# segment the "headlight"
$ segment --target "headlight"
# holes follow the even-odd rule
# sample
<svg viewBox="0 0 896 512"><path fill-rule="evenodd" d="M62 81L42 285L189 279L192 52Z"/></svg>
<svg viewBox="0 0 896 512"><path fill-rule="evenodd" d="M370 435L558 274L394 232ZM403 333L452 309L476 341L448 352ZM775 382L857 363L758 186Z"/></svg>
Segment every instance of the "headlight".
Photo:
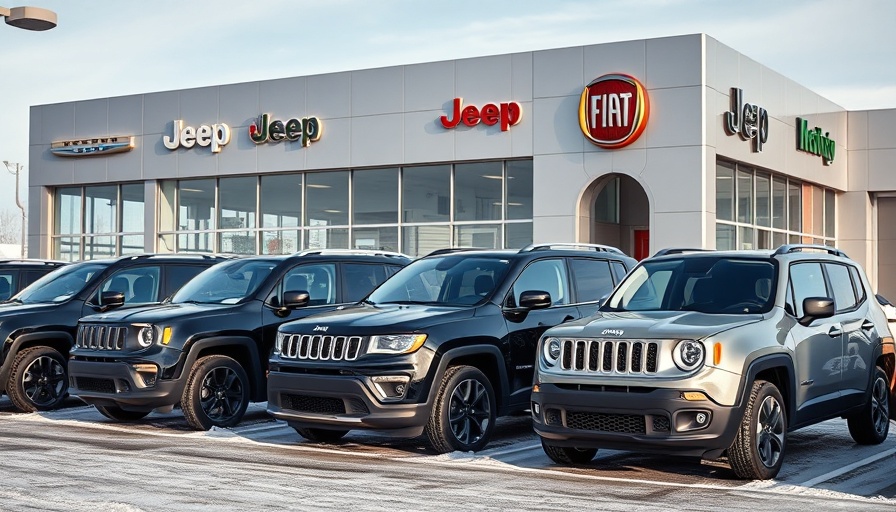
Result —
<svg viewBox="0 0 896 512"><path fill-rule="evenodd" d="M673 351L673 361L678 368L683 371L690 371L694 370L703 364L705 357L705 347L701 342L694 340L681 340L675 347Z"/></svg>
<svg viewBox="0 0 896 512"><path fill-rule="evenodd" d="M427 338L427 334L402 334L398 335L388 335L372 336L369 344L368 353L377 353L398 354L411 353L419 349L423 344Z"/></svg>
<svg viewBox="0 0 896 512"><path fill-rule="evenodd" d="M157 337L156 328L151 325L143 326L138 333L137 339L140 346L145 348L150 346L156 341Z"/></svg>
<svg viewBox="0 0 896 512"><path fill-rule="evenodd" d="M557 338L551 337L544 340L543 349L543 356L545 363L549 366L554 366L557 362L561 353L561 341Z"/></svg>

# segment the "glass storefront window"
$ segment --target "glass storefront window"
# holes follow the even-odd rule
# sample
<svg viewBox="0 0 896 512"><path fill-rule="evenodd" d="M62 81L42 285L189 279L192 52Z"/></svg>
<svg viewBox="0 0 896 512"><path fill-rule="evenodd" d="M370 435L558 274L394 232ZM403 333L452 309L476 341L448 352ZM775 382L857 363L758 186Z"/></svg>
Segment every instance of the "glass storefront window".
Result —
<svg viewBox="0 0 896 512"><path fill-rule="evenodd" d="M87 233L111 233L118 232L117 224L118 186L98 186L96 187L85 187L85 227Z"/></svg>
<svg viewBox="0 0 896 512"><path fill-rule="evenodd" d="M357 227L352 230L352 249L373 250L398 251L399 247L398 240L398 226L390 227Z"/></svg>
<svg viewBox="0 0 896 512"><path fill-rule="evenodd" d="M802 202L801 185L798 183L790 182L788 185L788 226L790 231L802 232Z"/></svg>
<svg viewBox="0 0 896 512"><path fill-rule="evenodd" d="M530 159L523 161L510 161L506 163L507 185L507 212L505 218L509 220L524 219L531 219L533 216L533 163Z"/></svg>
<svg viewBox="0 0 896 512"><path fill-rule="evenodd" d="M402 228L402 252L413 257L417 257L425 255L438 249L446 248L451 246L451 228L447 225L423 225L419 226L408 226Z"/></svg>
<svg viewBox="0 0 896 512"><path fill-rule="evenodd" d="M261 227L266 228L299 227L301 223L302 201L302 174L290 174L286 175L261 176L260 206L261 210ZM280 254L276 252L265 252L265 254Z"/></svg>
<svg viewBox="0 0 896 512"><path fill-rule="evenodd" d="M81 225L82 216L81 199L81 188L61 188L56 190L55 205L55 234L78 234L82 232Z"/></svg>
<svg viewBox="0 0 896 512"><path fill-rule="evenodd" d="M355 171L352 178L353 202L353 224L395 224L398 220L398 168L392 169L378 169L359 171ZM393 244L397 248L397 234Z"/></svg>
<svg viewBox="0 0 896 512"><path fill-rule="evenodd" d="M257 254L255 243L256 238L254 232L239 232L230 231L220 233L217 251L229 254L235 254L252 255Z"/></svg>
<svg viewBox="0 0 896 512"><path fill-rule="evenodd" d="M716 172L716 218L720 220L734 221L734 210L735 206L734 201L734 191L735 187L734 180L734 165L726 162L718 162Z"/></svg>
<svg viewBox="0 0 896 512"><path fill-rule="evenodd" d="M177 252L198 253L206 253L213 252L213 237L214 233L210 232L199 232L195 233L186 233L177 235Z"/></svg>
<svg viewBox="0 0 896 512"><path fill-rule="evenodd" d="M812 218L812 234L817 235L823 235L825 226L824 221L824 190L821 188L816 186L812 186L812 208L811 212Z"/></svg>
<svg viewBox="0 0 896 512"><path fill-rule="evenodd" d="M619 208L620 178L616 177L611 179L601 190L596 198L594 208L595 208L594 217L596 222L619 224L620 215Z"/></svg>
<svg viewBox="0 0 896 512"><path fill-rule="evenodd" d="M787 188L786 179L775 177L772 183L772 227L778 229L786 229L786 212Z"/></svg>
<svg viewBox="0 0 896 512"><path fill-rule="evenodd" d="M738 242L736 246L736 250L751 250L757 248L754 239L755 230L751 227L744 227L742 226L738 228Z"/></svg>
<svg viewBox="0 0 896 512"><path fill-rule="evenodd" d="M753 177L752 172L739 171L737 173L737 221L744 223L753 223Z"/></svg>
<svg viewBox="0 0 896 512"><path fill-rule="evenodd" d="M716 250L735 250L735 226L727 224L716 224Z"/></svg>
<svg viewBox="0 0 896 512"><path fill-rule="evenodd" d="M262 240L261 253L266 255L281 254L288 254L296 252L300 249L300 238L299 231L295 230L281 230L279 231L268 231L262 232Z"/></svg>
<svg viewBox="0 0 896 512"><path fill-rule="evenodd" d="M755 205L756 211L756 224L760 226L770 227L771 223L771 180L769 175L765 174L757 173L755 177L755 185L756 201Z"/></svg>
<svg viewBox="0 0 896 512"><path fill-rule="evenodd" d="M502 166L501 162L482 162L484 163L455 164L454 195L454 221L465 221L501 220L503 180Z"/></svg>
<svg viewBox="0 0 896 512"><path fill-rule="evenodd" d="M219 204L217 209L220 213L218 220L218 229L238 229L255 228L257 179L256 177L239 177L235 178L221 178L218 183ZM254 244L251 254L254 254Z"/></svg>
<svg viewBox="0 0 896 512"><path fill-rule="evenodd" d="M178 230L208 230L214 228L215 210L215 179L205 179L203 180L194 180L180 181L178 191L178 207L177 226Z"/></svg>
<svg viewBox="0 0 896 512"><path fill-rule="evenodd" d="M144 218L144 188L143 184L130 184L121 186L121 200L122 204L121 215L121 231L125 233L142 233L145 231ZM136 237L131 237L127 245L133 245L136 241ZM141 239L139 243L141 252L143 249L142 234ZM122 248L124 251L124 241Z"/></svg>
<svg viewBox="0 0 896 512"><path fill-rule="evenodd" d="M835 194L833 190L825 190L824 195L824 237L833 238L836 236L835 229L836 222L835 221Z"/></svg>
<svg viewBox="0 0 896 512"><path fill-rule="evenodd" d="M348 225L349 195L349 171L332 171L305 174L305 198L306 210L305 225L313 228L325 226L335 226ZM312 245L311 248L320 248Z"/></svg>
<svg viewBox="0 0 896 512"><path fill-rule="evenodd" d="M305 249L349 249L349 230L346 228L336 228L334 229L309 229L305 235Z"/></svg>
<svg viewBox="0 0 896 512"><path fill-rule="evenodd" d="M450 165L438 165L440 166L408 167L402 170L402 222L409 223L432 222L446 222L450 220L450 173L451 169Z"/></svg>
<svg viewBox="0 0 896 512"><path fill-rule="evenodd" d="M522 248L533 243L533 225L530 221L526 223L510 223L506 224L506 236L504 245L506 248L517 249Z"/></svg>
<svg viewBox="0 0 896 512"><path fill-rule="evenodd" d="M454 242L454 246L459 247L470 247L491 249L502 248L503 246L501 224L476 224L474 225L463 225L455 226Z"/></svg>

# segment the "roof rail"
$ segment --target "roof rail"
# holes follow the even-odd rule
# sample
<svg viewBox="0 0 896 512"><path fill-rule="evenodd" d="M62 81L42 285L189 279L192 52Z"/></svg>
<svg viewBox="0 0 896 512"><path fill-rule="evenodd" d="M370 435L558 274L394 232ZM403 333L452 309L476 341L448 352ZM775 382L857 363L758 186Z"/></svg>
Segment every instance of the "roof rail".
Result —
<svg viewBox="0 0 896 512"><path fill-rule="evenodd" d="M320 255L355 255L378 256L413 259L408 255L392 251L360 249L334 249L324 248L322 249L307 249L294 253L295 256Z"/></svg>
<svg viewBox="0 0 896 512"><path fill-rule="evenodd" d="M833 255L841 257L848 258L846 253L834 247L816 244L787 244L779 247L773 254L773 256L781 255L796 252L801 252L807 250L826 252Z"/></svg>
<svg viewBox="0 0 896 512"><path fill-rule="evenodd" d="M654 257L663 256L673 254L680 254L688 252L703 252L714 251L713 249L695 248L665 248L661 249L654 254Z"/></svg>
<svg viewBox="0 0 896 512"><path fill-rule="evenodd" d="M69 264L70 262L59 260L49 260L30 258L0 258L0 264L13 263L25 263L39 265L56 266L60 266Z"/></svg>
<svg viewBox="0 0 896 512"><path fill-rule="evenodd" d="M492 250L491 248L469 247L452 247L448 248L437 249L425 255L424 257L454 253L459 252L479 250Z"/></svg>
<svg viewBox="0 0 896 512"><path fill-rule="evenodd" d="M117 258L121 260L134 259L147 259L157 257L181 257L187 259L207 259L230 258L235 258L241 255L216 253L142 253L140 254L136 254L122 255Z"/></svg>
<svg viewBox="0 0 896 512"><path fill-rule="evenodd" d="M577 243L568 243L563 242L559 243L551 243L531 244L519 250L520 253L542 250L560 249L579 250L585 250L601 252L608 252L625 255L623 251L615 247L599 244Z"/></svg>

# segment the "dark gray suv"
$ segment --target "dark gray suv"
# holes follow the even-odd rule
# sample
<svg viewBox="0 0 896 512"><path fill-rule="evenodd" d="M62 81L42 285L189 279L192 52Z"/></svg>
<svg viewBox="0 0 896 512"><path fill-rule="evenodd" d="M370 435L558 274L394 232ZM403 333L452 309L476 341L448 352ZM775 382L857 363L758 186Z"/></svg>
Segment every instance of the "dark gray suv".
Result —
<svg viewBox="0 0 896 512"><path fill-rule="evenodd" d="M740 478L773 479L784 461L787 432L836 417L846 417L851 436L859 444L879 444L887 438L894 378L894 344L885 317L860 266L836 248L792 244L773 251L689 252L671 249L643 262L624 279L594 317L549 329L540 340L532 406L535 429L548 456L558 463L587 463L600 447L716 458L726 454L733 470Z"/></svg>

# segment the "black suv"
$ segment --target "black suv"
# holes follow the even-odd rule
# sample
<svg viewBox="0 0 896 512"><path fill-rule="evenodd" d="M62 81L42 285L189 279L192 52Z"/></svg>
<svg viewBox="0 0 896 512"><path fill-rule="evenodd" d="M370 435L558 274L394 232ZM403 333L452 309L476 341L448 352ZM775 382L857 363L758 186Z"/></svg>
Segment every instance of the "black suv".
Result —
<svg viewBox="0 0 896 512"><path fill-rule="evenodd" d="M265 382L268 359L280 324L362 299L375 287L411 261L406 255L380 251L310 250L286 256L262 256L234 260L208 270L186 285L167 303L159 306L90 316L82 319L70 363L71 393L92 404L106 417L120 421L139 420L155 409L169 410L179 403L189 424L197 430L236 425L241 419L250 401L264 401L267 397Z"/></svg>
<svg viewBox="0 0 896 512"><path fill-rule="evenodd" d="M58 406L65 397L67 388L66 361L73 343L79 317L117 307L159 302L207 267L224 260L220 256L166 255L138 255L81 262L61 267L45 275L0 306L0 339L3 343L0 353L0 390L7 393L15 407L23 411L49 410Z"/></svg>
<svg viewBox="0 0 896 512"><path fill-rule="evenodd" d="M44 275L66 264L65 262L49 260L27 259L6 259L0 261L0 301L5 301Z"/></svg>
<svg viewBox="0 0 896 512"><path fill-rule="evenodd" d="M336 441L352 429L391 430L394 435L412 437L425 431L435 452L479 450L488 443L497 415L528 409L536 347L540 335L551 326L595 313L601 300L636 262L613 247L578 244L531 245L521 250L440 250L409 265L355 306L281 325L271 362L268 384L268 412L293 426L300 435L314 441Z"/></svg>

